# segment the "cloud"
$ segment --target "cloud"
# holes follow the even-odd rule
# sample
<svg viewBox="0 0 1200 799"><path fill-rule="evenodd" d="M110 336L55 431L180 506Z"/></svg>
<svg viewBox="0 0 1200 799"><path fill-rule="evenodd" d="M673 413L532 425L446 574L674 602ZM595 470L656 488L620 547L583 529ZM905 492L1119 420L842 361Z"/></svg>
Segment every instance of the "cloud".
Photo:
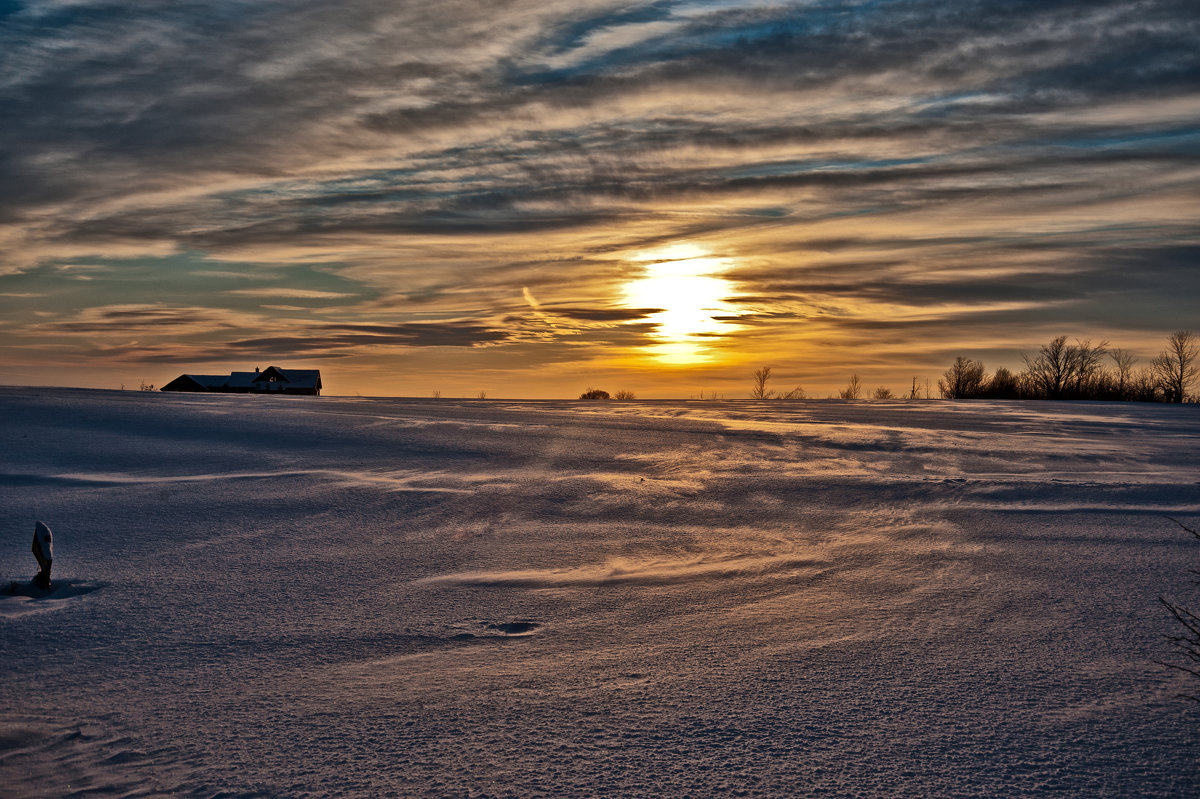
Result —
<svg viewBox="0 0 1200 799"><path fill-rule="evenodd" d="M376 351L400 347L473 347L501 343L510 340L510 333L476 324L447 322L391 325L341 324L320 325L304 328L290 334L236 339L206 347L179 347L170 351L140 352L140 359L153 362L185 362L247 357L285 356L290 357L344 357L360 350Z"/></svg>
<svg viewBox="0 0 1200 799"><path fill-rule="evenodd" d="M236 329L254 321L251 317L224 310L198 306L178 307L156 305L126 304L87 308L72 316L37 324L32 331L54 335L107 335L120 336L150 334L174 336L189 333Z"/></svg>
<svg viewBox="0 0 1200 799"><path fill-rule="evenodd" d="M226 294L238 296L290 298L303 299L324 299L343 298L355 296L351 293L306 289L279 287L272 288L240 289L225 291Z"/></svg>
<svg viewBox="0 0 1200 799"><path fill-rule="evenodd" d="M17 123L3 138L17 208L69 199L119 176L133 179L125 191L159 190L172 178L212 180L216 173L256 176L271 194L235 200L287 217L297 201L321 204L431 198L441 207L499 203L545 190L547 173L573 178L561 188L579 193L638 190L636 163L643 151L722 142L746 155L770 141L836 143L848 137L970 133L967 144L1038 128L1015 114L1068 104L1091 108L1101 91L1112 97L1142 92L1149 83L1162 96L1182 87L1198 65L1188 37L1197 24L1184 3L1045 3L998 15L981 3L962 3L950 14L932 2L864 9L854 4L716 7L708 14L667 2L613 12L610 6L548 4L536 15L523 3L501 12L486 4L454 3L457 25L435 22L419 9L353 1L337 16L315 3L237 8L204 20L182 11L80 3L70 15L16 16L7 35L11 79L0 90ZM840 83L863 79L882 82L864 101L886 92L896 97L876 113L830 108L790 113L772 100L812 89L840 91ZM409 156L390 179L363 172L352 153L375 151L374 130L387 131L387 146ZM284 174L329 165L341 173L305 198ZM646 94L680 97L656 117L620 108ZM161 235L206 238L195 225L166 218ZM708 83L716 108L699 106L687 93ZM579 167L608 156L615 168L575 175ZM553 109L584 107L602 120L596 124ZM504 156L518 169L510 183L496 168ZM99 166L79 171L73 162L86 153ZM537 124L537 115L554 122L548 129ZM768 79L753 90L744 81ZM210 205L210 216L231 200ZM522 185L521 172L538 180ZM663 175L646 173L646 185Z"/></svg>
<svg viewBox="0 0 1200 799"><path fill-rule="evenodd" d="M471 322L439 322L392 324L331 323L313 325L296 318L281 320L274 335L253 335L253 331L264 329L262 320L252 315L195 307L125 306L89 308L75 318L44 321L22 333L44 336L86 336L74 351L97 358L154 363L198 363L250 357L307 357L336 358L369 352L417 348L470 348L520 341L520 332Z"/></svg>
<svg viewBox="0 0 1200 799"><path fill-rule="evenodd" d="M79 337L138 324L135 316L109 316L118 284L136 269L126 263L85 270L92 258L143 255L159 259L164 281L175 286L172 257L194 253L212 289L129 306L186 309L193 315L162 313L162 330L218 331L246 324L228 346L296 346L311 332L314 351L334 353L395 346L476 348L526 336L608 344L579 331L626 333L653 311L617 309L632 252L681 239L704 245L732 263L744 325L776 335L785 349L798 321L818 318L853 323L918 307L953 321L961 309L1020 304L1142 324L1154 297L1167 309L1163 324L1184 324L1185 311L1164 272L1169 256L1198 242L1194 196L1199 185L1200 14L1190 0L1042 0L880 3L657 0L619 5L603 0L447 0L436 5L369 1L189 5L81 1L25 3L5 15L0 40L0 295L52 301L72 274L106 286L93 308L27 332ZM269 314L239 316L228 306L251 300L338 300L337 320L370 326L385 314L392 331L328 330L325 311L272 302ZM1128 289L1136 298L1126 316L1112 297ZM531 308L545 317L497 324ZM228 281L268 280L270 285L236 289ZM58 275L38 264L70 266Z"/></svg>
<svg viewBox="0 0 1200 799"><path fill-rule="evenodd" d="M657 308L596 308L592 309L586 308L555 307L545 310L552 315L569 319L591 322L625 322L645 319L664 310Z"/></svg>

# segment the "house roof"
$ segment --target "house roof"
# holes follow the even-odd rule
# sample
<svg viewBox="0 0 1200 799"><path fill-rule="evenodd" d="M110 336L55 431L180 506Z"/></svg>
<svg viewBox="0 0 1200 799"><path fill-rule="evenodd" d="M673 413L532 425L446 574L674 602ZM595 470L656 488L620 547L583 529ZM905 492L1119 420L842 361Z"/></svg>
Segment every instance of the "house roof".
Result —
<svg viewBox="0 0 1200 799"><path fill-rule="evenodd" d="M281 382L286 382L290 388L321 388L320 370L306 369L289 369L285 370L271 365L260 373L253 376L255 382L268 381L272 376Z"/></svg>
<svg viewBox="0 0 1200 799"><path fill-rule="evenodd" d="M209 375L187 374L184 376L189 378L199 384L206 387L219 387L225 385L228 379L229 375Z"/></svg>
<svg viewBox="0 0 1200 799"><path fill-rule="evenodd" d="M225 378L227 386L231 388L244 388L249 389L254 387L254 380L258 377L258 373L252 372L233 372Z"/></svg>

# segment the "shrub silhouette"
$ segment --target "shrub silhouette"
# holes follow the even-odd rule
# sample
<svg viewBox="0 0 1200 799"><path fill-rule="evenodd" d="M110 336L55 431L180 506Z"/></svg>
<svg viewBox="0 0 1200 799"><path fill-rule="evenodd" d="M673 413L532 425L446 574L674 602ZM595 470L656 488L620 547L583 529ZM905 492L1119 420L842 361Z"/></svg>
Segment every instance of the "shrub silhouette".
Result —
<svg viewBox="0 0 1200 799"><path fill-rule="evenodd" d="M990 380L986 380L980 396L992 399L1017 399L1021 397L1021 378L1004 367L999 367Z"/></svg>
<svg viewBox="0 0 1200 799"><path fill-rule="evenodd" d="M606 400L610 399L610 394L606 391L599 389L590 388L580 395L579 399L584 400Z"/></svg>

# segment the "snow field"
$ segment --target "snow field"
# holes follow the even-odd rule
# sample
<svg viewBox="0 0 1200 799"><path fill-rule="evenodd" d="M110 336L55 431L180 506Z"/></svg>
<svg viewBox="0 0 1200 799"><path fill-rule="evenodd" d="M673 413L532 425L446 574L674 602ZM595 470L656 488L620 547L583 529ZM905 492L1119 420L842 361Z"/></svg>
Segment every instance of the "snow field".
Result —
<svg viewBox="0 0 1200 799"><path fill-rule="evenodd" d="M0 633L7 665L0 686L0 783L11 796L654 796L673 795L992 796L1182 796L1198 793L1196 709L1174 698L1187 682L1152 661L1170 656L1163 637L1172 628L1156 597L1190 598L1200 545L1162 517L1200 516L1200 417L1192 407L1000 402L529 402L215 396L0 388L0 581L27 580L33 572L28 538L38 517L55 531L59 595L0 597Z"/></svg>

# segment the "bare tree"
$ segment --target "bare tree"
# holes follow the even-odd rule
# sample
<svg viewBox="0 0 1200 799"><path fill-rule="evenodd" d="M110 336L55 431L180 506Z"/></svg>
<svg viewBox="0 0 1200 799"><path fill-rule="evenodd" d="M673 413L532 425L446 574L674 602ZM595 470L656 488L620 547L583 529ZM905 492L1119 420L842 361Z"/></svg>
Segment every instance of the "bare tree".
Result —
<svg viewBox="0 0 1200 799"><path fill-rule="evenodd" d="M1200 680L1200 616L1189 610L1160 596L1160 601L1183 629L1177 634L1168 637L1186 661L1184 665L1160 661L1160 664L1186 673ZM1196 538L1200 538L1200 532L1183 524L1174 518L1166 517L1171 521ZM1200 703L1200 694L1184 694L1184 697Z"/></svg>
<svg viewBox="0 0 1200 799"><path fill-rule="evenodd" d="M477 395L478 399L483 400L487 399L487 393L488 392L480 390Z"/></svg>
<svg viewBox="0 0 1200 799"><path fill-rule="evenodd" d="M626 390L618 390L613 397L617 400L632 400L636 399L634 392Z"/></svg>
<svg viewBox="0 0 1200 799"><path fill-rule="evenodd" d="M807 393L799 384L792 389L779 395L779 399L786 400L797 400L807 398Z"/></svg>
<svg viewBox="0 0 1200 799"><path fill-rule="evenodd" d="M895 396L889 388L883 387L877 387L873 393L873 398L878 399L891 399Z"/></svg>
<svg viewBox="0 0 1200 799"><path fill-rule="evenodd" d="M752 399L762 400L771 398L775 391L767 389L767 384L771 376L772 371L771 367L762 367L754 372L752 388L750 395Z"/></svg>
<svg viewBox="0 0 1200 799"><path fill-rule="evenodd" d="M1122 399L1126 399L1132 380L1132 371L1137 359L1130 351L1119 348L1112 348L1108 353L1115 366L1115 388Z"/></svg>
<svg viewBox="0 0 1200 799"><path fill-rule="evenodd" d="M910 391L908 398L913 400L920 399L930 399L930 381L926 378L922 378L917 376L913 376ZM924 390L922 395L922 385Z"/></svg>
<svg viewBox="0 0 1200 799"><path fill-rule="evenodd" d="M432 393L432 397L435 399L440 399L442 395L440 390L434 390Z"/></svg>
<svg viewBox="0 0 1200 799"><path fill-rule="evenodd" d="M1080 397L1088 395L1094 384L1101 374L1103 358L1107 351L1107 340L1093 346L1090 340L1081 341L1076 338L1076 344L1068 349L1070 356L1073 360L1074 384L1075 396Z"/></svg>
<svg viewBox="0 0 1200 799"><path fill-rule="evenodd" d="M862 382L858 375L854 374L849 381L846 388L839 392L839 397L843 399L860 399L862 390Z"/></svg>
<svg viewBox="0 0 1200 799"><path fill-rule="evenodd" d="M1073 381L1076 361L1072 348L1066 344L1067 337L1063 335L1042 346L1037 354L1033 356L1023 352L1022 357L1027 366L1027 372L1036 391L1048 399L1060 399Z"/></svg>
<svg viewBox="0 0 1200 799"><path fill-rule="evenodd" d="M1168 339L1167 349L1161 352L1159 356L1153 360L1151 366L1155 376L1163 388L1169 402L1182 403L1192 382L1200 375L1200 343L1190 330L1180 330L1172 334Z"/></svg>
<svg viewBox="0 0 1200 799"><path fill-rule="evenodd" d="M958 356L950 368L945 371L938 385L942 396L948 399L965 399L978 397L982 394L985 370L982 362Z"/></svg>

